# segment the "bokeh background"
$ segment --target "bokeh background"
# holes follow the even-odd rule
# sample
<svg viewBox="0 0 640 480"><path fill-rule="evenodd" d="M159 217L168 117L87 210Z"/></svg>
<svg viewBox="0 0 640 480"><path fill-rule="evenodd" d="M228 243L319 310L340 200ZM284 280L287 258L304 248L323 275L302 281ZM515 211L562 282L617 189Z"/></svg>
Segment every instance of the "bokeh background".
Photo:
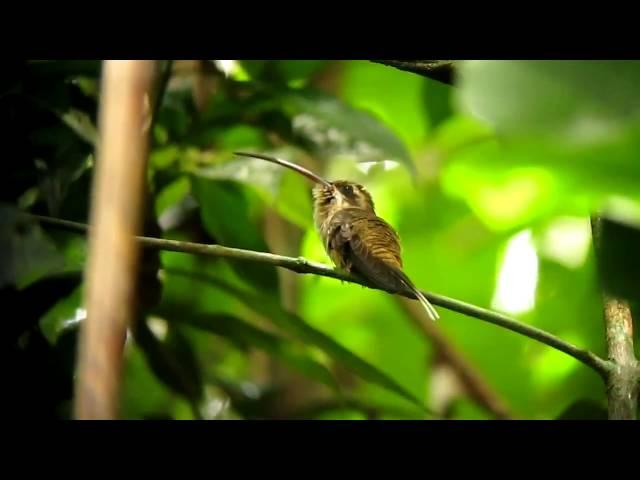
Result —
<svg viewBox="0 0 640 480"><path fill-rule="evenodd" d="M453 85L371 61L204 61L164 62L171 75L160 75L162 95L150 103L153 119L145 234L152 236L237 247L330 263L312 226L311 184L297 174L263 161L234 157L233 150L268 152L303 165L331 179L347 178L364 184L372 194L379 214L396 228L402 241L406 272L422 289L502 312L606 357L600 280L592 245L590 215L603 210L626 227L608 261L618 289L633 300L639 291L637 235L640 132L639 62L481 61L455 62ZM214 419L289 418L340 419L430 419L411 397L447 419L493 419L501 415L471 394L459 373L420 328L401 299L382 292L311 275L301 275L263 265L165 252L146 252L140 278L139 315L126 343L121 405L123 418ZM3 260L0 297L15 313L3 315L13 358L7 374L14 411L29 417L70 418L72 407L77 331L85 317L82 276L86 252L85 236L19 220L16 209L87 223L94 158L101 63L96 61L36 61L17 64L0 79L0 112L7 150L1 187ZM596 373L569 356L513 332L438 307L442 319L433 327L447 347L463 360L507 417L534 419L606 417L605 387Z"/></svg>

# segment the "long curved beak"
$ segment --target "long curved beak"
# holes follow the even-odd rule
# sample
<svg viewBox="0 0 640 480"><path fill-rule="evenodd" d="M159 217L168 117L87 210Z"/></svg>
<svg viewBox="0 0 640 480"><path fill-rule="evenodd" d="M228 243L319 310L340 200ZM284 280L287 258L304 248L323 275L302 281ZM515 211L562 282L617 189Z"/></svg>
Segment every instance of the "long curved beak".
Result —
<svg viewBox="0 0 640 480"><path fill-rule="evenodd" d="M282 159L267 155L247 152L234 152L235 155L256 158L264 160L286 167L295 171L313 181L324 185L328 187L332 187L332 184L318 175L298 165Z"/></svg>

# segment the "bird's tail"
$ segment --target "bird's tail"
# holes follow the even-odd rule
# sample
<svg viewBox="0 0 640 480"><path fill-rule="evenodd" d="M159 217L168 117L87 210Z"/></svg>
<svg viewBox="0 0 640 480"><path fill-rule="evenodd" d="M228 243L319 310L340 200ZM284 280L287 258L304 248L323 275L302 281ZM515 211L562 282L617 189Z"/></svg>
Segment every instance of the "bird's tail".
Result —
<svg viewBox="0 0 640 480"><path fill-rule="evenodd" d="M418 300L427 312L430 318L434 321L439 319L439 315L433 306L426 298L416 287L412 289Z"/></svg>
<svg viewBox="0 0 640 480"><path fill-rule="evenodd" d="M433 306L428 300L405 274L401 271L395 268L392 269L395 274L400 282L415 294L417 299L421 304L426 311L430 318L434 321L438 320L439 316L437 312Z"/></svg>

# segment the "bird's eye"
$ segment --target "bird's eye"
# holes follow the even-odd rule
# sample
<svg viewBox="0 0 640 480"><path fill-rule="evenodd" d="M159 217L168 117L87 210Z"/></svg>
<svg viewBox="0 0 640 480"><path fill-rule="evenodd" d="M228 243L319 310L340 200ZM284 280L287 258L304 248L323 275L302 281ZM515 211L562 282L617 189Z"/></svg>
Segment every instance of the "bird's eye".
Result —
<svg viewBox="0 0 640 480"><path fill-rule="evenodd" d="M343 188L343 192L347 195L352 195L353 193L353 187L350 185L345 185Z"/></svg>

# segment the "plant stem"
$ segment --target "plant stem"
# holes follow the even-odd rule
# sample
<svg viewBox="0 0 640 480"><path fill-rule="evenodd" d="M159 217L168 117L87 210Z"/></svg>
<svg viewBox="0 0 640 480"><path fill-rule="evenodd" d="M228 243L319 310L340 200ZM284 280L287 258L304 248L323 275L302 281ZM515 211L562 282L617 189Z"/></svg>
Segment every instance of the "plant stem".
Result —
<svg viewBox="0 0 640 480"><path fill-rule="evenodd" d="M136 282L140 245L132 236L139 231L143 187L148 145L146 135L142 134L144 115L144 98L151 86L153 61L105 61L103 89L100 106L100 145L91 202L91 224L96 226L89 231L85 302L88 315L80 330L78 361L78 373L74 406L76 419L112 419L117 417L120 391L120 378L126 330L134 313Z"/></svg>

